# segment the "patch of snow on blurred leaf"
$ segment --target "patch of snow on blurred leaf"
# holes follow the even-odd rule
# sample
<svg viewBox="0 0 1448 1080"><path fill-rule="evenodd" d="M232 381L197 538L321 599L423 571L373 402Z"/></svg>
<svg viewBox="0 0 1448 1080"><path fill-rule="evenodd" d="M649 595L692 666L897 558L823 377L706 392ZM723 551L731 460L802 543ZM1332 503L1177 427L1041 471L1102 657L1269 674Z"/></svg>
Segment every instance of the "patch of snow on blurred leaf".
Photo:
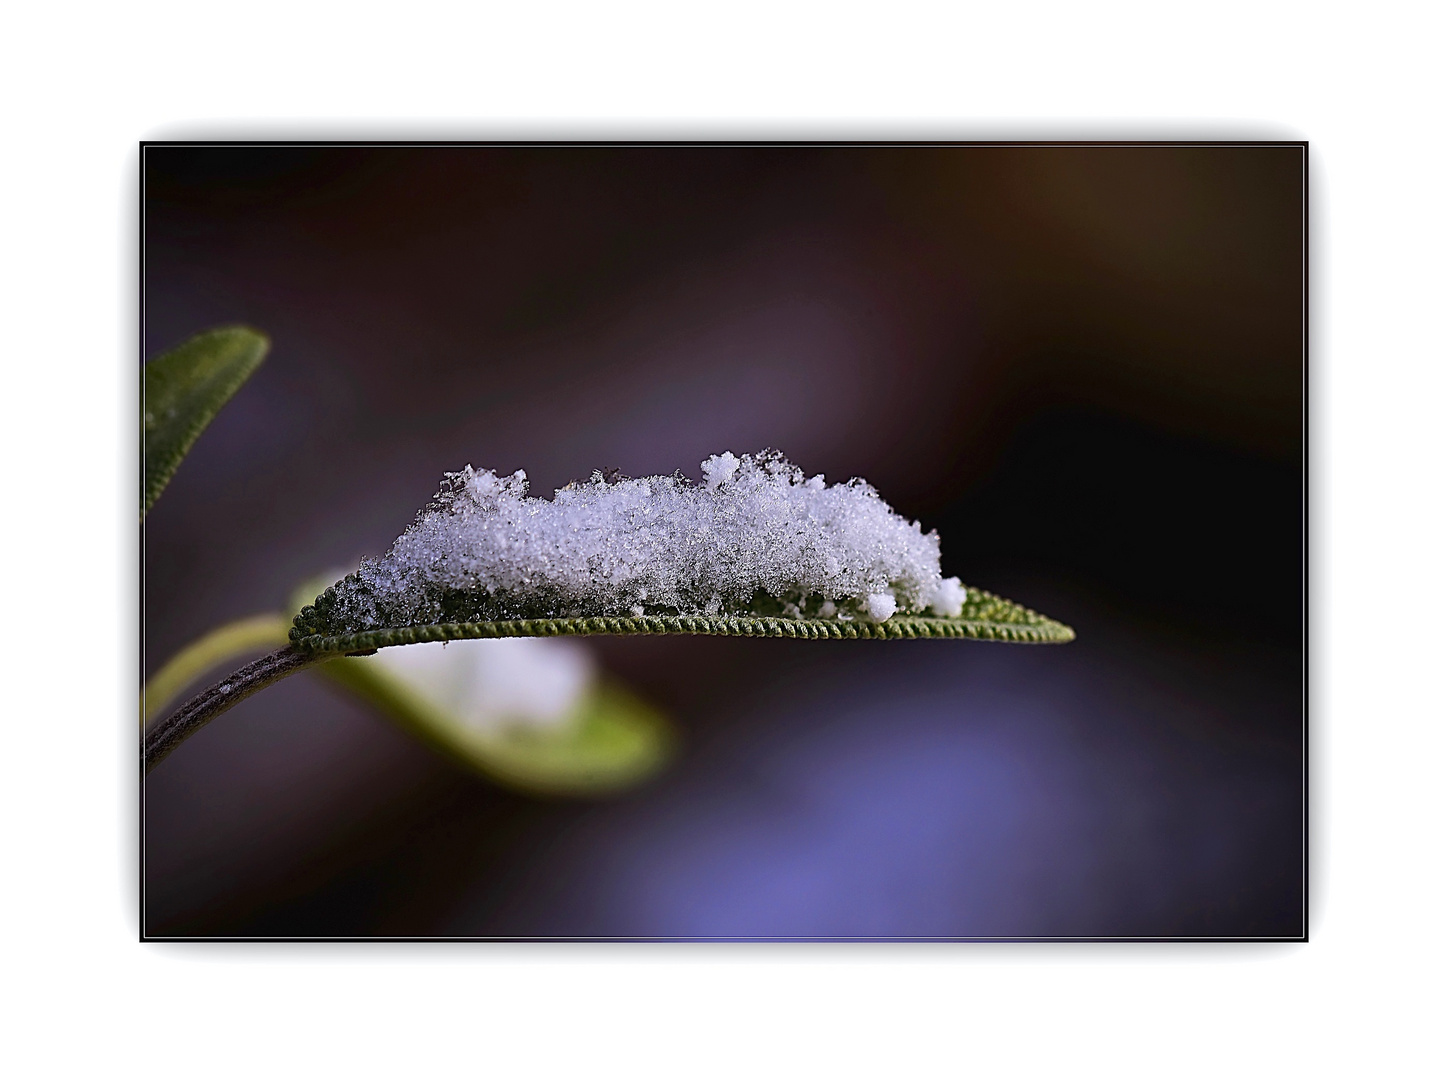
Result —
<svg viewBox="0 0 1448 1080"><path fill-rule="evenodd" d="M371 659L439 708L446 710L476 730L491 730L510 725L554 729L568 721L593 683L596 667L587 647L578 642L541 637L428 643L382 651Z"/></svg>

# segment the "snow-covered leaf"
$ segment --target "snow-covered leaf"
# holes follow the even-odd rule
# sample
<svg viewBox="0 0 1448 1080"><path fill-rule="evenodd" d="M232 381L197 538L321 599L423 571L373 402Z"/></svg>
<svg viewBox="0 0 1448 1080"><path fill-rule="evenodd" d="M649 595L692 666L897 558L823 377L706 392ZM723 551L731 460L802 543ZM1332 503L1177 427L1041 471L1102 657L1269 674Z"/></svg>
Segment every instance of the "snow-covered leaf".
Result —
<svg viewBox="0 0 1448 1080"><path fill-rule="evenodd" d="M529 497L526 474L466 469L445 476L440 492L383 556L364 563L300 610L291 638L303 649L332 651L468 638L617 633L683 633L816 638L968 637L1021 642L1071 641L1070 628L940 573L940 537L901 517L862 479L832 485L804 473L775 452L717 454L701 463L701 483L678 474L633 480L599 472L558 490L552 500Z"/></svg>

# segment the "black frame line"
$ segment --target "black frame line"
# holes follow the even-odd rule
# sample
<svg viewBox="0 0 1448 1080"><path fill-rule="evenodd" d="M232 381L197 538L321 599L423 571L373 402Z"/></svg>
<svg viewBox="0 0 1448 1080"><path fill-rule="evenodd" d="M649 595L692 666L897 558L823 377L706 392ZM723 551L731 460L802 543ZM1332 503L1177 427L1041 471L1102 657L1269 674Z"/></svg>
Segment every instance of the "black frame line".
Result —
<svg viewBox="0 0 1448 1080"><path fill-rule="evenodd" d="M138 317L137 357L145 363L146 151L150 148L314 148L318 149L451 148L609 149L808 148L1175 148L1300 149L1302 175L1301 442L1302 464L1301 509L1302 725L1302 840L1302 933L1294 936L865 936L547 936L276 936L156 935L145 933L145 779L140 740L136 741L139 781L138 934L139 942L244 942L248 943L397 942L461 943L486 942L862 943L1175 943L1179 942L1308 943L1310 916L1310 576L1310 310L1310 214L1308 140L1293 140L827 140L183 140L140 140ZM140 543L140 681L145 682L145 524L142 520ZM138 424L138 462L144 470L144 444Z"/></svg>

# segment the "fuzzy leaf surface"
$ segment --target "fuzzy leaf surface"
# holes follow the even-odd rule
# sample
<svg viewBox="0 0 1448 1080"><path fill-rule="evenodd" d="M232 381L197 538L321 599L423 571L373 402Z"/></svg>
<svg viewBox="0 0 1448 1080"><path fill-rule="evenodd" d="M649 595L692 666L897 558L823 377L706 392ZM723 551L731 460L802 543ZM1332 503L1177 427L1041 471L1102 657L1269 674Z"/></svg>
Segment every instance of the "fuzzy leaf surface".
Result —
<svg viewBox="0 0 1448 1080"><path fill-rule="evenodd" d="M354 633L329 633L324 614L332 607L329 587L297 616L290 637L297 646L307 651L344 652L434 641L511 637L612 634L689 634L826 639L960 638L1019 643L1065 643L1076 638L1071 627L986 591L966 586L966 601L959 617L895 616L882 623L747 615L715 616L646 615L638 617L603 617L528 619L487 622L457 622L377 629Z"/></svg>

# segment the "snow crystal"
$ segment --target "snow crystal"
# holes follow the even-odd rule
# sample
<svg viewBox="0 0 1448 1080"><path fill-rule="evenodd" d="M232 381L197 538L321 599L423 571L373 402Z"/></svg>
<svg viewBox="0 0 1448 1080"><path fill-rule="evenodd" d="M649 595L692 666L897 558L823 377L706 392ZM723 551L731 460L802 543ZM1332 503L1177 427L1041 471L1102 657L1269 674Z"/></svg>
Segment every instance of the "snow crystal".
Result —
<svg viewBox="0 0 1448 1080"><path fill-rule="evenodd" d="M871 594L865 597L864 605L869 618L874 622L884 622L897 611L897 602L895 596L889 593L880 594Z"/></svg>
<svg viewBox="0 0 1448 1080"><path fill-rule="evenodd" d="M599 473L559 490L551 501L529 497L527 476L521 471L505 477L470 467L446 475L439 494L389 551L334 587L332 600L317 611L331 633L445 622L600 616L760 614L794 618L884 621L898 612L959 615L965 592L957 578L941 580L938 536L897 515L863 479L828 486L822 475L806 479L802 471L773 451L737 456L726 451L701 463L702 485L679 475L630 479Z"/></svg>
<svg viewBox="0 0 1448 1080"><path fill-rule="evenodd" d="M732 479L738 471L741 461L728 451L722 454L712 456L700 464L707 491L715 491L724 483Z"/></svg>
<svg viewBox="0 0 1448 1080"><path fill-rule="evenodd" d="M952 577L941 582L929 604L932 614L943 617L960 617L966 597L966 591L959 578Z"/></svg>

